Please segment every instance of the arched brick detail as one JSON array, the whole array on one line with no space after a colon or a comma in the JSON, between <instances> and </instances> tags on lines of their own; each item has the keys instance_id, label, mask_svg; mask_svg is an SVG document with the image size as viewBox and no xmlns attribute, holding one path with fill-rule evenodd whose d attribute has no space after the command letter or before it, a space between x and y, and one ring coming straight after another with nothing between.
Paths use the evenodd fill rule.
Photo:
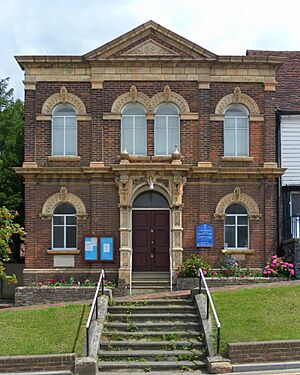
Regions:
<instances>
[{"instance_id":1,"label":"arched brick detail","mask_svg":"<svg viewBox=\"0 0 300 375\"><path fill-rule=\"evenodd\" d=\"M43 219L52 219L53 211L58 204L63 203L69 203L73 205L76 210L76 217L80 219L80 218L85 219L87 218L87 214L85 206L82 200L76 195L72 193L69 193L65 187L62 187L59 193L54 194L47 199L43 206L42 212L39 216Z\"/></svg>"},{"instance_id":2,"label":"arched brick detail","mask_svg":"<svg viewBox=\"0 0 300 375\"><path fill-rule=\"evenodd\" d=\"M50 96L44 103L42 107L42 111L41 113L45 115L51 115L56 105L65 103L70 104L75 108L77 116L78 115L85 115L86 113L86 109L84 104L81 99L77 96L68 92L65 86L62 86L59 93L56 93Z\"/></svg>"},{"instance_id":3,"label":"arched brick detail","mask_svg":"<svg viewBox=\"0 0 300 375\"><path fill-rule=\"evenodd\" d=\"M215 110L215 114L224 115L225 112L228 106L232 104L241 104L245 106L248 110L250 115L259 115L260 113L259 108L257 104L254 99L247 95L242 93L239 87L236 87L233 93L225 96L219 101L217 105Z\"/></svg>"},{"instance_id":4,"label":"arched brick detail","mask_svg":"<svg viewBox=\"0 0 300 375\"><path fill-rule=\"evenodd\" d=\"M257 204L253 198L246 194L241 192L240 188L236 186L233 193L228 194L221 199L217 205L214 216L215 220L224 220L225 216L225 210L230 204L237 203L244 205L247 210L248 214L250 220L257 220L261 218L261 214Z\"/></svg>"}]
</instances>

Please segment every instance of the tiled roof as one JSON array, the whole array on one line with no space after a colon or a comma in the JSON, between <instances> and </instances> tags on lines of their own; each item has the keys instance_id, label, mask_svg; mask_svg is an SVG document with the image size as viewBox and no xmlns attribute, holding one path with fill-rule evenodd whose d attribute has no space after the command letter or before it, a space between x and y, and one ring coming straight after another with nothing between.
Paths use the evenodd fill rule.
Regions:
<instances>
[{"instance_id":1,"label":"tiled roof","mask_svg":"<svg viewBox=\"0 0 300 375\"><path fill-rule=\"evenodd\" d=\"M276 74L276 79L277 83L276 88L276 105L277 109L284 111L300 111L300 51L276 51L254 50L247 50L247 55L252 56L269 56L286 57L286 59L279 69Z\"/></svg>"}]
</instances>

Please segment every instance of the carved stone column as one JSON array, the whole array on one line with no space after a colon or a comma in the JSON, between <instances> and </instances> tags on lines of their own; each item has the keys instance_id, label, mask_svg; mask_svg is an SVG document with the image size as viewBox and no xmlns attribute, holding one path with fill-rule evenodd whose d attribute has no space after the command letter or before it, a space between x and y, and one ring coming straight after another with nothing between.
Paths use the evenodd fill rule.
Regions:
<instances>
[{"instance_id":1,"label":"carved stone column","mask_svg":"<svg viewBox=\"0 0 300 375\"><path fill-rule=\"evenodd\" d=\"M117 177L116 180L119 192L120 221L120 258L119 279L123 279L128 285L130 276L130 256L131 252L130 239L131 228L130 217L130 201L131 195L132 185L131 181L127 175L124 174Z\"/></svg>"}]
</instances>

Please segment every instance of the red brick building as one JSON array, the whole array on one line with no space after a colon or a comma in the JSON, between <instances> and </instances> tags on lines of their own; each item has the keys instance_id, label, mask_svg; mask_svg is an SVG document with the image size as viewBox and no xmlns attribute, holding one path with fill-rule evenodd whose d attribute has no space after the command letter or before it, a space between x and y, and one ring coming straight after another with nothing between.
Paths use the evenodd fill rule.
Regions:
<instances>
[{"instance_id":1,"label":"red brick building","mask_svg":"<svg viewBox=\"0 0 300 375\"><path fill-rule=\"evenodd\" d=\"M219 56L150 21L105 45L82 56L17 56L17 61L25 72L25 163L16 171L25 177L27 243L24 275L26 283L63 274L83 278L97 274L103 266L112 277L129 280L131 265L134 271L163 271L176 270L183 259L196 252L208 258L212 266L216 267L223 251L239 259L246 267L259 267L264 265L268 257L277 251L277 179L283 172L276 164L276 129L274 103L275 73L282 61L281 57L245 56ZM213 238L206 239L201 232L196 247L196 227L200 224L210 224L214 231ZM92 252L97 243L97 254Z\"/></svg>"}]
</instances>

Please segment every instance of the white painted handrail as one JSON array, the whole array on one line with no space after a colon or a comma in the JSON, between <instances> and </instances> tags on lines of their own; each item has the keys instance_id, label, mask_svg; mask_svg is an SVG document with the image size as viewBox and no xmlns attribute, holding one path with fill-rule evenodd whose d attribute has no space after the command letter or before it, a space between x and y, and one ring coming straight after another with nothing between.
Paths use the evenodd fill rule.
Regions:
<instances>
[{"instance_id":1,"label":"white painted handrail","mask_svg":"<svg viewBox=\"0 0 300 375\"><path fill-rule=\"evenodd\" d=\"M130 295L132 295L132 263L133 249L131 249L130 260L130 276L129 274L130 280L130 287L129 285L130 289Z\"/></svg>"},{"instance_id":2,"label":"white painted handrail","mask_svg":"<svg viewBox=\"0 0 300 375\"><path fill-rule=\"evenodd\" d=\"M173 287L172 282L173 266L172 263L172 253L169 249L170 264L170 290L172 293L172 285Z\"/></svg>"}]
</instances>

